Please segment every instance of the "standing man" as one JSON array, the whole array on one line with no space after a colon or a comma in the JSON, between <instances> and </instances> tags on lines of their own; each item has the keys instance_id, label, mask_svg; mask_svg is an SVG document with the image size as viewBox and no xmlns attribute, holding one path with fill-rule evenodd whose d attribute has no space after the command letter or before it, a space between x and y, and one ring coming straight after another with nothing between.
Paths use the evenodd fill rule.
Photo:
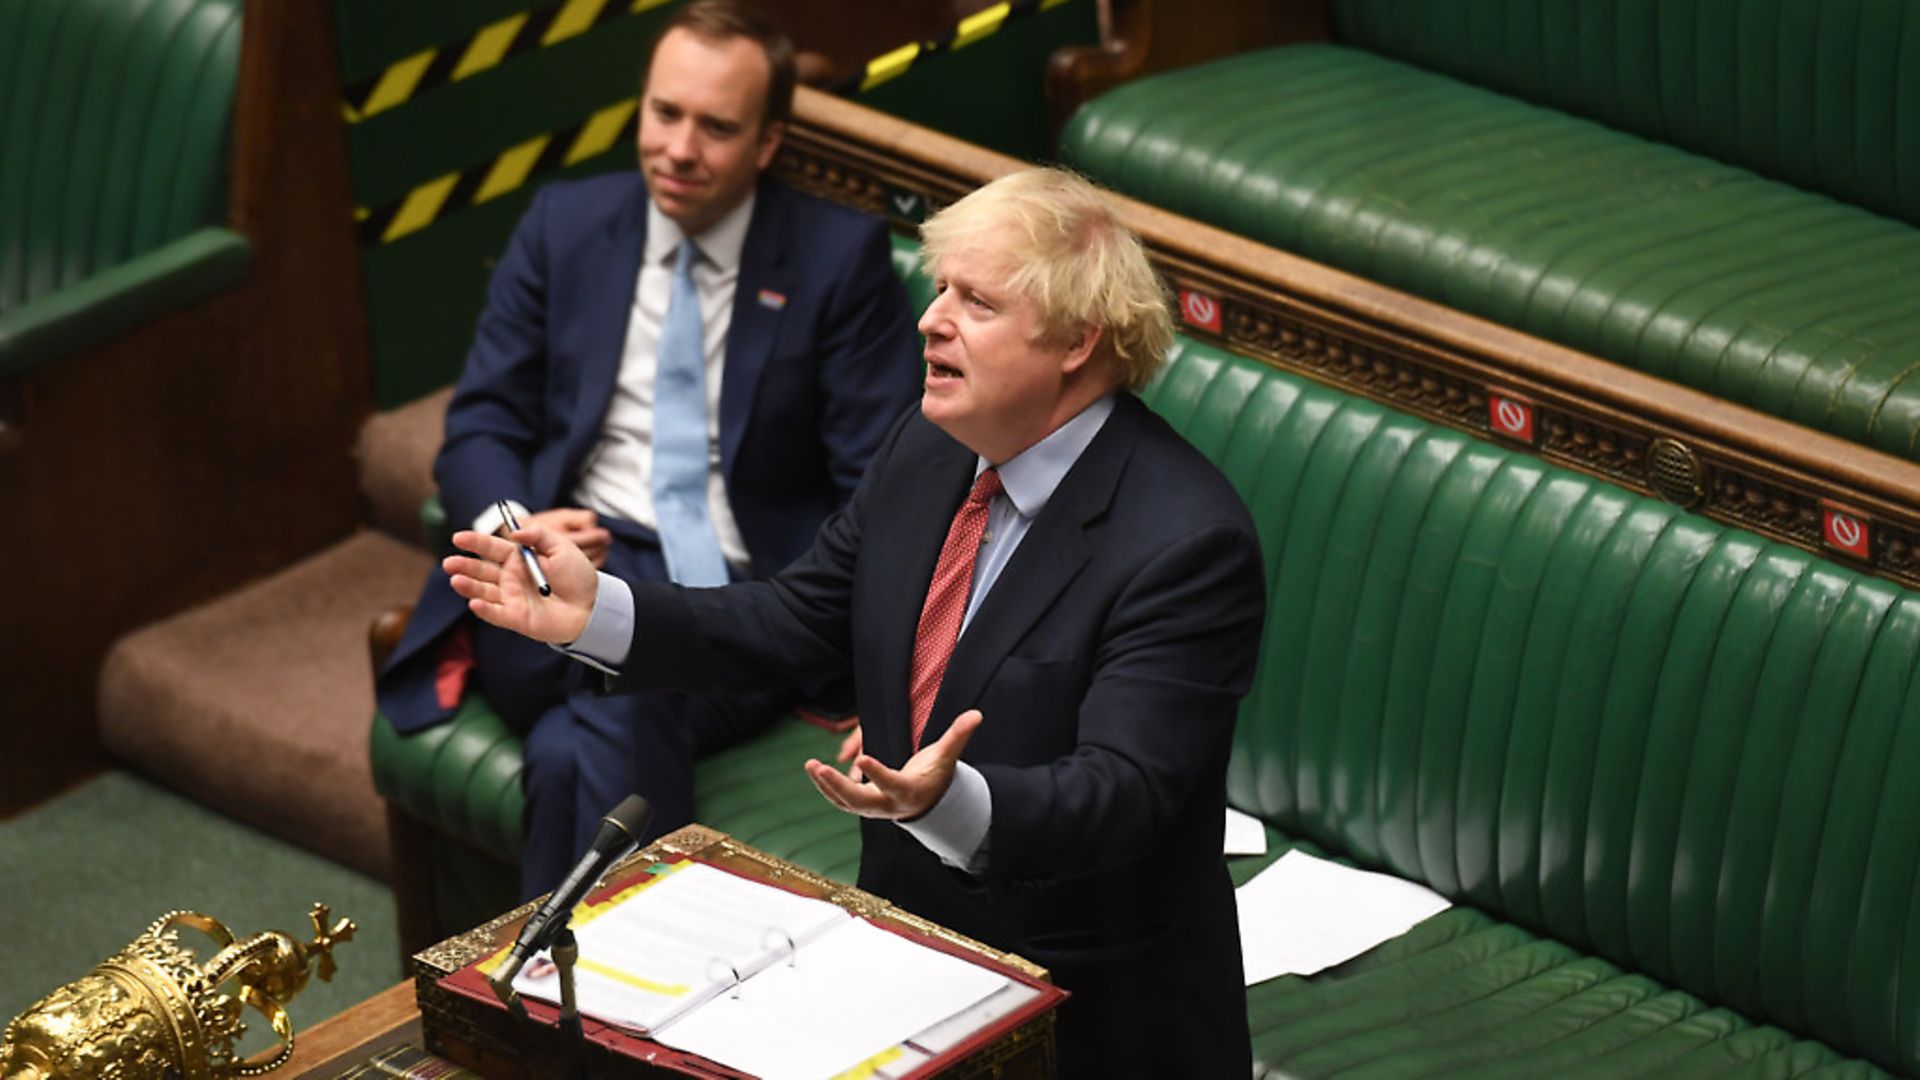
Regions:
<instances>
[{"instance_id":1,"label":"standing man","mask_svg":"<svg viewBox=\"0 0 1920 1080\"><path fill-rule=\"evenodd\" d=\"M627 580L714 586L778 571L804 552L820 524L849 497L882 438L916 393L918 344L883 222L798 194L761 176L777 152L793 102L793 46L761 13L728 0L701 0L678 11L655 44L639 106L639 172L548 185L535 197L500 263L449 413L435 474L449 519L492 534L504 524L495 500L507 500L518 519L572 540L593 563ZM541 645L464 619L464 605L437 573L425 586L406 634L378 683L380 706L403 733L444 721L459 703L466 666L508 723L525 734L527 817L522 889L529 897L553 887L577 858L605 809L637 789L655 805L658 832L692 820L692 758L759 725L792 696L723 700L654 693L610 698L579 688L572 662Z\"/></svg>"},{"instance_id":2,"label":"standing man","mask_svg":"<svg viewBox=\"0 0 1920 1080\"><path fill-rule=\"evenodd\" d=\"M854 670L865 745L848 775L815 760L805 767L825 797L863 819L860 885L915 912L1047 966L1071 994L1057 1028L1061 1074L1074 1077L1246 1077L1252 1069L1233 896L1222 854L1225 773L1237 703L1250 684L1265 607L1260 552L1249 514L1220 472L1131 394L1153 375L1172 339L1166 297L1135 239L1092 185L1060 171L1028 170L986 185L928 221L922 234L940 293L921 321L927 365L921 408L894 427L850 504L825 525L806 557L770 579L719 590L689 590L598 575L559 533L534 527L514 535L538 550L554 595L532 595L513 543L465 533L455 541L480 556L447 559L453 586L482 618L621 668L618 689L770 687L821 669Z\"/></svg>"}]
</instances>

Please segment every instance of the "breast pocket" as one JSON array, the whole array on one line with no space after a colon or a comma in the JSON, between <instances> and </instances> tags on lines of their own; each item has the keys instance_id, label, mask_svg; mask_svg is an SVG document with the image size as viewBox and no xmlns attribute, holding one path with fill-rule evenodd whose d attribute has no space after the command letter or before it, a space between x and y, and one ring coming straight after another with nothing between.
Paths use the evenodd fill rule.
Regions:
<instances>
[{"instance_id":1,"label":"breast pocket","mask_svg":"<svg viewBox=\"0 0 1920 1080\"><path fill-rule=\"evenodd\" d=\"M1084 665L1076 658L1033 659L1011 656L1001 662L978 704L985 720L974 740L973 749L993 760L1026 763L1070 753L1077 740L1079 706L1088 689Z\"/></svg>"},{"instance_id":2,"label":"breast pocket","mask_svg":"<svg viewBox=\"0 0 1920 1080\"><path fill-rule=\"evenodd\" d=\"M1005 683L1024 686L1046 686L1084 681L1084 674L1077 657L1032 658L1010 655L1003 659L994 674L993 683Z\"/></svg>"}]
</instances>

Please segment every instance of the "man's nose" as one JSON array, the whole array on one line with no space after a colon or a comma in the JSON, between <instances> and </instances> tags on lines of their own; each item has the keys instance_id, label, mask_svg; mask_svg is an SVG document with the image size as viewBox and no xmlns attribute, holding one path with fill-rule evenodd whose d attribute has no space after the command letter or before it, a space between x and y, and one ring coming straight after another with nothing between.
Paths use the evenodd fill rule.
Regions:
<instances>
[{"instance_id":1,"label":"man's nose","mask_svg":"<svg viewBox=\"0 0 1920 1080\"><path fill-rule=\"evenodd\" d=\"M698 156L697 136L692 124L684 123L675 126L671 131L667 140L667 150L670 156L677 161L691 161Z\"/></svg>"},{"instance_id":2,"label":"man's nose","mask_svg":"<svg viewBox=\"0 0 1920 1080\"><path fill-rule=\"evenodd\" d=\"M948 323L948 317L944 307L944 302L949 294L943 292L935 295L919 319L917 328L923 336L930 336L942 335Z\"/></svg>"}]
</instances>

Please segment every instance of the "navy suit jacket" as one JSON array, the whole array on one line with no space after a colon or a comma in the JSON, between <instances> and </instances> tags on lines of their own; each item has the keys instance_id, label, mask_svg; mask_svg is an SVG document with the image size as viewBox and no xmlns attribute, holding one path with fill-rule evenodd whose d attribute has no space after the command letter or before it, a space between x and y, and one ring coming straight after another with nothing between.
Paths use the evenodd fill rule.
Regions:
<instances>
[{"instance_id":1,"label":"navy suit jacket","mask_svg":"<svg viewBox=\"0 0 1920 1080\"><path fill-rule=\"evenodd\" d=\"M1038 516L955 648L928 725L931 741L964 709L978 707L985 719L963 755L988 781L993 804L983 873L963 873L948 867L893 823L864 821L860 885L919 914L1047 966L1074 997L1062 1011L1058 1042L1065 1076L1248 1076L1251 1067L1234 902L1221 851L1226 768L1238 701L1250 685L1265 606L1259 543L1246 508L1215 467L1133 396L1125 396ZM830 520L807 555L772 579L709 591L637 583L635 643L617 687L762 687L836 665L853 669L867 753L896 767L910 755L908 676L919 613L949 523L972 480L975 456L914 412L901 421L848 507Z\"/></svg>"},{"instance_id":2,"label":"navy suit jacket","mask_svg":"<svg viewBox=\"0 0 1920 1080\"><path fill-rule=\"evenodd\" d=\"M744 243L726 349L719 412L720 451L730 504L758 576L776 571L805 551L819 525L850 495L888 429L918 393L920 343L903 286L892 270L890 242L883 221L762 180ZM637 172L544 186L524 215L490 282L488 301L446 418L446 438L434 467L441 500L451 523L469 523L497 498L514 499L536 510L570 504L583 464L596 444L616 385L646 235L648 194ZM400 731L416 730L446 717L432 695L431 646L466 610L438 572L431 574L380 684L380 704Z\"/></svg>"}]
</instances>

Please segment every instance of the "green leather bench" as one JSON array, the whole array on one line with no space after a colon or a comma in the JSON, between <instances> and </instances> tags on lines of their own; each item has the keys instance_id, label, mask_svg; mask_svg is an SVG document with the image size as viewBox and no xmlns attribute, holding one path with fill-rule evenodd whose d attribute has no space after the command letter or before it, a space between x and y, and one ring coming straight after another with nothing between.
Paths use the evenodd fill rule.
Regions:
<instances>
[{"instance_id":1,"label":"green leather bench","mask_svg":"<svg viewBox=\"0 0 1920 1080\"><path fill-rule=\"evenodd\" d=\"M1481 317L1895 454L1920 458L1920 308L1912 300L1920 247L1920 83L1909 75L1920 52L1920 19L1907 1L1722 3L1715 0L1430 0L1325 0L1335 41L1268 48L1136 81L1088 103L1062 133L1062 156L1098 180L1137 198Z\"/></svg>"},{"instance_id":2,"label":"green leather bench","mask_svg":"<svg viewBox=\"0 0 1920 1080\"><path fill-rule=\"evenodd\" d=\"M8 164L0 173L0 374L18 374L239 284L248 269L251 251L247 240L227 228L226 172L240 40L242 0L185 0L169 3L133 4L103 0L13 0L0 6L0 153Z\"/></svg>"},{"instance_id":3,"label":"green leather bench","mask_svg":"<svg viewBox=\"0 0 1920 1080\"><path fill-rule=\"evenodd\" d=\"M1219 463L1247 499L1262 530L1271 600L1259 675L1242 711L1230 773L1231 802L1269 822L1273 854L1232 864L1241 882L1293 845L1425 882L1461 905L1342 967L1253 987L1249 1004L1256 1060L1273 1075L1434 1076L1457 1068L1477 1075L1880 1075L1850 1053L1908 1072L1920 1065L1920 807L1905 779L1920 774L1920 600L1892 585L1186 339L1146 400ZM432 835L442 918L478 922L511 905L521 810L518 740L472 695L452 723L405 739L376 716L372 748L376 785L401 815ZM799 762L831 753L839 737L796 720L698 765L701 821L841 881L854 877L857 829L815 794Z\"/></svg>"},{"instance_id":4,"label":"green leather bench","mask_svg":"<svg viewBox=\"0 0 1920 1080\"><path fill-rule=\"evenodd\" d=\"M1907 783L1920 767L1920 597L1803 553L1231 356L1190 345L1149 394L1150 403L1221 464L1252 506L1266 549L1271 611L1256 682L1243 707L1229 779L1229 800L1271 823L1275 838L1428 884L1461 905L1354 961L1309 979L1286 977L1252 989L1249 1004L1256 1060L1274 1076L1881 1075L1851 1053L1907 1073L1920 1067L1920 905L1920 806Z\"/></svg>"}]
</instances>

